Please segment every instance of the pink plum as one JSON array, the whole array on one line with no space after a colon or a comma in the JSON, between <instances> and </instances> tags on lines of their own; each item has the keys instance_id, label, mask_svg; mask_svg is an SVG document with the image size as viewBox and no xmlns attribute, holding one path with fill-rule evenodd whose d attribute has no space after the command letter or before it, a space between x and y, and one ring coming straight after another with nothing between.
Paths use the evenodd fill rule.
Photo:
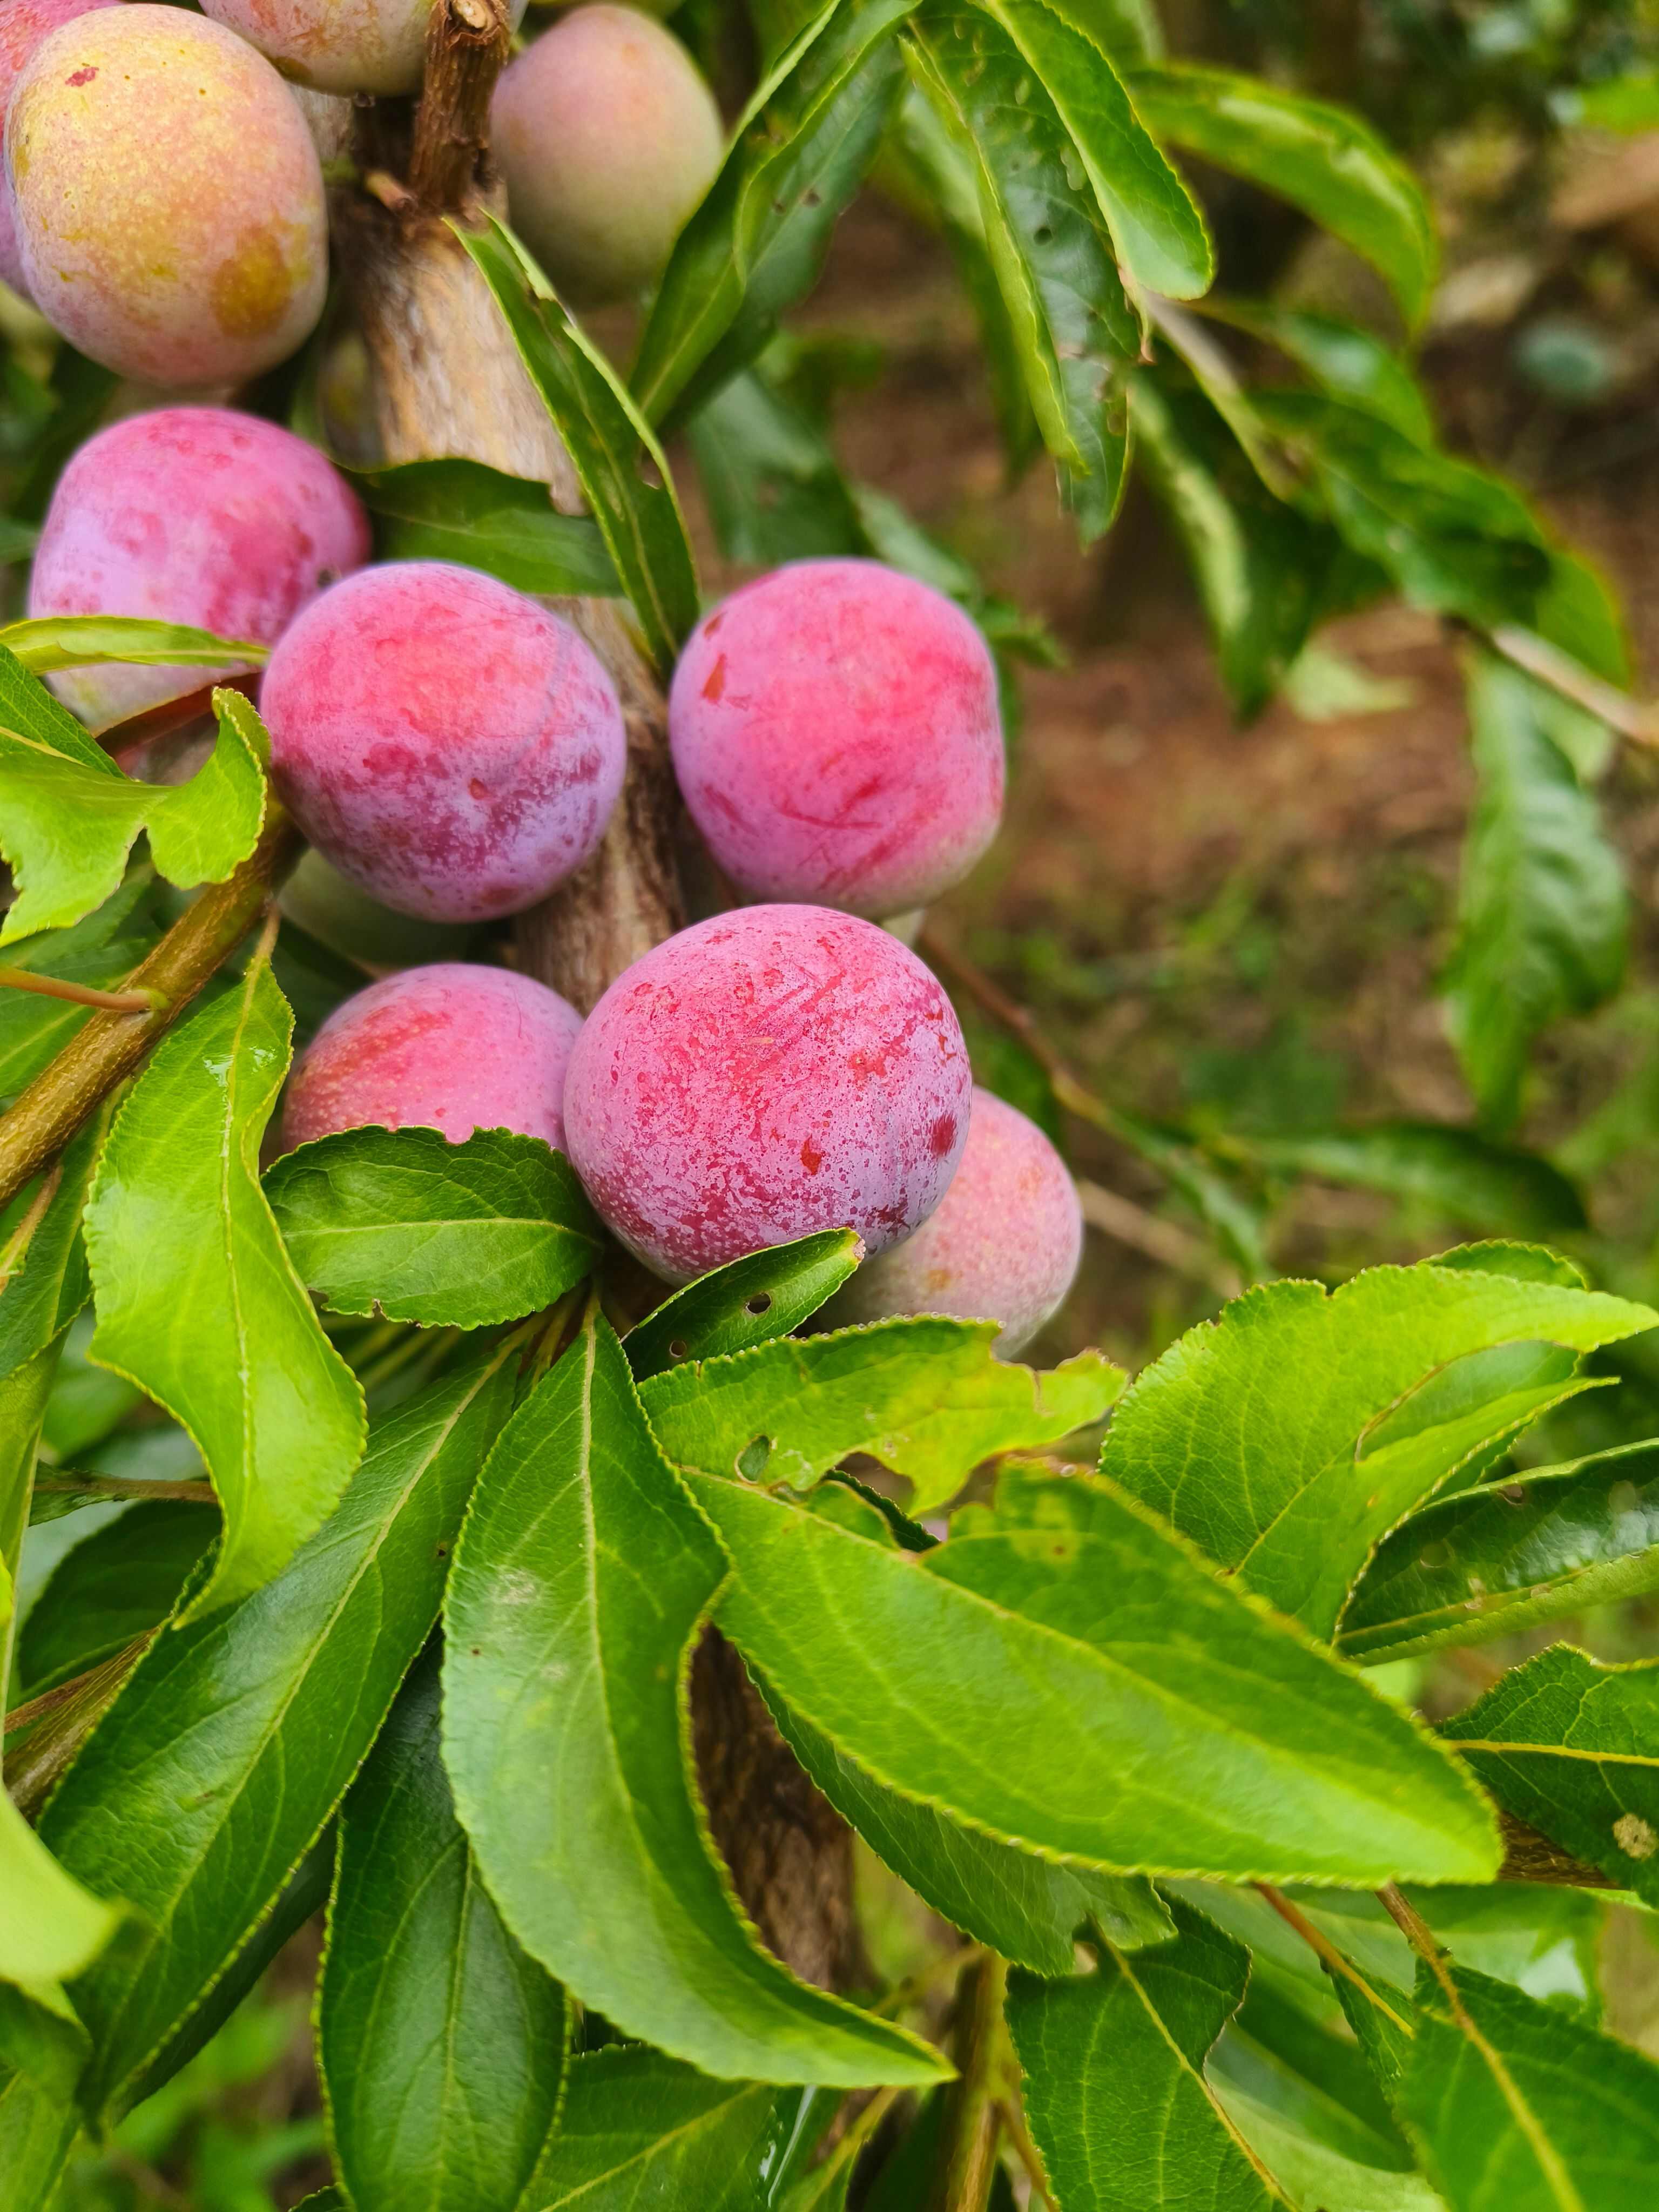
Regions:
<instances>
[{"instance_id":1,"label":"pink plum","mask_svg":"<svg viewBox=\"0 0 1659 2212\"><path fill-rule=\"evenodd\" d=\"M1073 1179L1048 1138L1026 1116L994 1094L975 1088L967 1140L951 1186L932 1216L902 1246L866 1261L827 1308L822 1319L835 1326L921 1313L998 1321L1001 1326L995 1349L1005 1358L1022 1348L1062 1304L1075 1274L1082 1249L1083 1220Z\"/></svg>"},{"instance_id":2,"label":"pink plum","mask_svg":"<svg viewBox=\"0 0 1659 2212\"><path fill-rule=\"evenodd\" d=\"M97 433L70 461L53 493L30 580L28 611L33 617L94 613L140 617L195 626L227 637L273 644L298 611L329 584L369 557L368 521L354 492L313 446L274 423L224 409L178 407L125 418ZM113 665L64 672L51 679L68 704L99 727L236 671Z\"/></svg>"},{"instance_id":3,"label":"pink plum","mask_svg":"<svg viewBox=\"0 0 1659 2212\"><path fill-rule=\"evenodd\" d=\"M286 1148L362 1126L436 1127L452 1143L461 1143L477 1128L504 1127L563 1148L561 1105L568 1062L582 1020L574 1007L549 988L507 969L459 963L441 963L407 969L374 983L345 1001L325 1022L296 1064L285 1099L283 1131Z\"/></svg>"},{"instance_id":4,"label":"pink plum","mask_svg":"<svg viewBox=\"0 0 1659 2212\"><path fill-rule=\"evenodd\" d=\"M616 691L599 659L570 625L502 583L471 568L416 561L368 568L324 592L283 634L264 678L260 705L271 733L273 780L308 838L352 881L391 908L432 921L481 921L532 905L584 862L597 848L623 783L627 738Z\"/></svg>"},{"instance_id":5,"label":"pink plum","mask_svg":"<svg viewBox=\"0 0 1659 2212\"><path fill-rule=\"evenodd\" d=\"M201 0L205 13L254 44L288 77L301 85L336 94L404 94L418 91L422 80L427 32L434 0ZM512 0L508 15L514 28L522 18L527 0Z\"/></svg>"},{"instance_id":6,"label":"pink plum","mask_svg":"<svg viewBox=\"0 0 1659 2212\"><path fill-rule=\"evenodd\" d=\"M851 1226L875 1252L912 1233L944 1196L965 1139L972 1084L960 1030L946 994L919 959L879 927L823 908L774 904L718 915L684 931L635 962L608 990L586 1023L571 1061L564 1101L569 1156L608 1226L646 1265L671 1281L685 1281L742 1255L830 1227Z\"/></svg>"},{"instance_id":7,"label":"pink plum","mask_svg":"<svg viewBox=\"0 0 1659 2212\"><path fill-rule=\"evenodd\" d=\"M286 85L256 50L218 24L172 5L131 4L99 9L62 25L44 39L18 78L5 124L5 154L23 274L39 309L83 353L124 376L165 388L191 390L243 381L289 356L309 335L321 314L327 275L327 228L322 173L309 130Z\"/></svg>"},{"instance_id":8,"label":"pink plum","mask_svg":"<svg viewBox=\"0 0 1659 2212\"><path fill-rule=\"evenodd\" d=\"M881 920L924 905L963 876L988 847L999 824L1004 790L1004 753L994 662L978 628L949 599L913 578L871 561L831 558L789 563L740 588L703 619L689 639L673 676L668 718L675 768L689 810L718 862L735 884L754 896L811 901Z\"/></svg>"},{"instance_id":9,"label":"pink plum","mask_svg":"<svg viewBox=\"0 0 1659 2212\"><path fill-rule=\"evenodd\" d=\"M513 222L561 292L578 305L627 298L653 280L665 263L678 233L711 185L724 156L724 131L715 100L686 50L663 26L637 9L599 2L567 14L507 68L496 90L492 112L492 148L506 182Z\"/></svg>"},{"instance_id":10,"label":"pink plum","mask_svg":"<svg viewBox=\"0 0 1659 2212\"><path fill-rule=\"evenodd\" d=\"M0 122L3 121L15 81L37 46L51 31L85 13L115 3L115 0L8 0L0 9ZM0 279L27 297L28 289L17 246L9 191L0 179Z\"/></svg>"}]
</instances>

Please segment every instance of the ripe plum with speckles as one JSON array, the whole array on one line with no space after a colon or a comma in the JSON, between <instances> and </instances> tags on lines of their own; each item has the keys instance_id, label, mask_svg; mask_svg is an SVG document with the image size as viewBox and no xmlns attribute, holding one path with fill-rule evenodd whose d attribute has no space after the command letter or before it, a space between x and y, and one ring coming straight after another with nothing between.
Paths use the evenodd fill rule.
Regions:
<instances>
[{"instance_id":1,"label":"ripe plum with speckles","mask_svg":"<svg viewBox=\"0 0 1659 2212\"><path fill-rule=\"evenodd\" d=\"M573 1054L564 1100L568 1154L608 1226L646 1265L671 1281L685 1281L751 1251L832 1227L851 1226L875 1253L912 1234L944 1198L967 1135L972 1079L960 1029L946 994L923 963L884 930L855 917L805 905L763 905L716 916L684 931L639 959L611 987L586 1021Z\"/></svg>"},{"instance_id":2,"label":"ripe plum with speckles","mask_svg":"<svg viewBox=\"0 0 1659 2212\"><path fill-rule=\"evenodd\" d=\"M54 489L31 575L27 611L35 617L99 613L191 624L226 637L273 644L295 614L328 585L369 557L368 521L356 495L314 446L270 422L226 409L167 408L121 420L96 434L72 458ZM116 664L64 672L49 679L62 698L95 728L236 672Z\"/></svg>"},{"instance_id":3,"label":"ripe plum with speckles","mask_svg":"<svg viewBox=\"0 0 1659 2212\"><path fill-rule=\"evenodd\" d=\"M703 619L690 637L672 678L668 720L676 773L690 811L720 866L738 886L756 896L814 902L880 920L925 905L966 873L994 838L1004 793L1004 753L994 666L981 634L960 608L927 585L874 562L836 558L791 562L740 588Z\"/></svg>"},{"instance_id":4,"label":"ripe plum with speckles","mask_svg":"<svg viewBox=\"0 0 1659 2212\"><path fill-rule=\"evenodd\" d=\"M836 1326L921 1313L998 1321L1001 1326L995 1349L1005 1358L1024 1347L1065 1300L1080 1259L1084 1224L1076 1190L1065 1164L1043 1131L1018 1110L991 1093L975 1089L968 1139L951 1188L929 1219L900 1247L866 1261L823 1311L823 1322Z\"/></svg>"},{"instance_id":5,"label":"ripe plum with speckles","mask_svg":"<svg viewBox=\"0 0 1659 2212\"><path fill-rule=\"evenodd\" d=\"M596 655L569 624L502 583L472 568L413 561L367 568L323 593L284 633L262 683L261 708L271 733L273 781L308 837L347 878L392 909L433 921L472 923L516 912L535 902L584 862L597 848L623 784L627 737L615 689Z\"/></svg>"},{"instance_id":6,"label":"ripe plum with speckles","mask_svg":"<svg viewBox=\"0 0 1659 2212\"><path fill-rule=\"evenodd\" d=\"M16 79L40 42L54 28L94 9L116 4L116 0L7 0L0 8L0 123L3 118ZM0 279L27 297L27 285L18 250L9 194L0 179Z\"/></svg>"},{"instance_id":7,"label":"ripe plum with speckles","mask_svg":"<svg viewBox=\"0 0 1659 2212\"><path fill-rule=\"evenodd\" d=\"M129 4L97 9L62 25L41 41L18 79L5 119L5 159L23 274L36 306L80 350L124 377L180 392L239 383L288 358L308 337L322 312L327 274L327 223L321 167L308 127L288 87L257 50L218 24L172 5Z\"/></svg>"},{"instance_id":8,"label":"ripe plum with speckles","mask_svg":"<svg viewBox=\"0 0 1659 2212\"><path fill-rule=\"evenodd\" d=\"M342 1131L363 1126L436 1127L451 1143L462 1143L477 1128L504 1127L563 1148L562 1102L568 1059L582 1021L576 1010L552 989L502 968L441 962L405 970L376 982L346 1000L325 1023L296 1065L285 1099L283 1133L287 1149Z\"/></svg>"}]
</instances>

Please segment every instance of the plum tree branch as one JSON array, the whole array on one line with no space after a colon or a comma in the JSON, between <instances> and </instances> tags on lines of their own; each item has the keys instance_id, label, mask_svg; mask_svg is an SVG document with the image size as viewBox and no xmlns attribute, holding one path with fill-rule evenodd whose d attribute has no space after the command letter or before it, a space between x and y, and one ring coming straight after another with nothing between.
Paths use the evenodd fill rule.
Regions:
<instances>
[{"instance_id":1,"label":"plum tree branch","mask_svg":"<svg viewBox=\"0 0 1659 2212\"><path fill-rule=\"evenodd\" d=\"M423 93L416 108L406 182L416 205L432 214L462 210L474 192L488 145L490 105L495 85L509 51L512 27L504 0L443 0L432 12L428 36Z\"/></svg>"},{"instance_id":2,"label":"plum tree branch","mask_svg":"<svg viewBox=\"0 0 1659 2212\"><path fill-rule=\"evenodd\" d=\"M150 1001L149 1012L97 1011L0 1118L0 1206L9 1202L28 1181L52 1161L106 1097L132 1073L246 935L303 849L300 834L273 794L269 799L265 825L255 849L225 882L205 889L128 979L128 989Z\"/></svg>"}]
</instances>

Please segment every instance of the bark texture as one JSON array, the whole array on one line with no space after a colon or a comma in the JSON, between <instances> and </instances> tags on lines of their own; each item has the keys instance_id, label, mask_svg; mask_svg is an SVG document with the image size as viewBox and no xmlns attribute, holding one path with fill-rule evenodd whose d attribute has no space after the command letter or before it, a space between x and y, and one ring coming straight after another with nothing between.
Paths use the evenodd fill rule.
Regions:
<instances>
[{"instance_id":1,"label":"bark texture","mask_svg":"<svg viewBox=\"0 0 1659 2212\"><path fill-rule=\"evenodd\" d=\"M424 98L410 119L386 102L364 117L358 155L368 189L340 200L335 226L350 316L368 355L374 428L384 462L460 456L546 483L562 512L581 510L576 477L478 274L445 218L474 219L495 204L484 137L490 88L507 48L505 19L496 0L447 0L434 11ZM696 1755L711 1826L745 1907L767 1944L805 1979L843 1986L858 1971L850 1832L809 1783L775 1730L734 1650L711 1630L695 1656L693 1696ZM613 601L580 599L549 602L586 637L616 682L628 727L629 767L622 798L594 859L516 925L520 967L586 1012L625 966L684 924L684 904L675 856L683 817L668 757L663 697L621 608Z\"/></svg>"}]
</instances>

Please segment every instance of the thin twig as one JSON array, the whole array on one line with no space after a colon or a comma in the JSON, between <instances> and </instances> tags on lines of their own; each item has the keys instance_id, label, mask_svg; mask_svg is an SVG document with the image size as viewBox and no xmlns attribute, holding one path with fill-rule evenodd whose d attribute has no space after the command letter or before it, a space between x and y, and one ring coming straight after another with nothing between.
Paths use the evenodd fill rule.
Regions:
<instances>
[{"instance_id":1,"label":"thin twig","mask_svg":"<svg viewBox=\"0 0 1659 2212\"><path fill-rule=\"evenodd\" d=\"M955 1984L967 1969L991 1955L986 1946L969 1943L953 1951L946 1952L891 1989L872 2009L884 2017L896 2017L942 1984Z\"/></svg>"},{"instance_id":2,"label":"thin twig","mask_svg":"<svg viewBox=\"0 0 1659 2212\"><path fill-rule=\"evenodd\" d=\"M823 2162L811 2171L811 2179L822 2202L830 2203L834 2194L830 2184L854 2161L901 2093L898 2086L889 2086L869 2096Z\"/></svg>"},{"instance_id":3,"label":"thin twig","mask_svg":"<svg viewBox=\"0 0 1659 2212\"><path fill-rule=\"evenodd\" d=\"M130 1074L246 935L303 848L300 834L273 795L268 799L266 825L254 850L225 883L208 887L193 902L131 976L129 988L155 994L159 1004L149 1016L97 1011L0 1117L0 1206L58 1156L106 1095Z\"/></svg>"},{"instance_id":4,"label":"thin twig","mask_svg":"<svg viewBox=\"0 0 1659 2212\"><path fill-rule=\"evenodd\" d=\"M1060 2211L1050 2191L1040 2155L1030 2135L1018 2100L1012 2097L998 2100L996 2109L1004 2131L1028 2178L1035 2197L1053 2212Z\"/></svg>"},{"instance_id":5,"label":"thin twig","mask_svg":"<svg viewBox=\"0 0 1659 2212\"><path fill-rule=\"evenodd\" d=\"M22 1266L33 1236L50 1207L61 1182L61 1165L54 1164L0 1252L0 1291L3 1291Z\"/></svg>"},{"instance_id":6,"label":"thin twig","mask_svg":"<svg viewBox=\"0 0 1659 2212\"><path fill-rule=\"evenodd\" d=\"M1313 1951L1328 1972L1345 1979L1356 1987L1373 2006L1407 2035L1415 2033L1411 2021L1391 2007L1332 1942L1278 1889L1260 1881L1254 1885L1258 1893Z\"/></svg>"},{"instance_id":7,"label":"thin twig","mask_svg":"<svg viewBox=\"0 0 1659 2212\"><path fill-rule=\"evenodd\" d=\"M1078 1178L1075 1186L1085 1222L1090 1226L1181 1274L1201 1282L1227 1299L1237 1296L1242 1285L1237 1272L1219 1261L1201 1239L1091 1180Z\"/></svg>"},{"instance_id":8,"label":"thin twig","mask_svg":"<svg viewBox=\"0 0 1659 2212\"><path fill-rule=\"evenodd\" d=\"M440 0L431 11L427 40L423 90L416 114L407 182L416 204L435 215L462 211L474 191L488 143L491 95L511 46L511 23L504 0Z\"/></svg>"},{"instance_id":9,"label":"thin twig","mask_svg":"<svg viewBox=\"0 0 1659 2212\"><path fill-rule=\"evenodd\" d=\"M0 988L33 994L77 1005L124 1014L155 1012L162 1003L155 993L135 990L109 991L10 966L0 966Z\"/></svg>"},{"instance_id":10,"label":"thin twig","mask_svg":"<svg viewBox=\"0 0 1659 2212\"><path fill-rule=\"evenodd\" d=\"M165 1480L119 1478L59 1470L50 1475L37 1475L33 1486L34 1492L84 1496L97 1500L148 1500L217 1505L218 1498L210 1482L204 1480Z\"/></svg>"},{"instance_id":11,"label":"thin twig","mask_svg":"<svg viewBox=\"0 0 1659 2212\"><path fill-rule=\"evenodd\" d=\"M995 2170L1000 2124L997 2097L1004 2033L1003 2011L1008 1968L1006 1960L988 1952L959 1987L954 2053L959 2076L948 2090L944 2124L944 2154L929 2212L985 2212Z\"/></svg>"},{"instance_id":12,"label":"thin twig","mask_svg":"<svg viewBox=\"0 0 1659 2212\"><path fill-rule=\"evenodd\" d=\"M1646 705L1589 672L1576 659L1520 626L1501 625L1485 634L1489 643L1500 655L1635 744L1659 749L1659 708Z\"/></svg>"}]
</instances>

